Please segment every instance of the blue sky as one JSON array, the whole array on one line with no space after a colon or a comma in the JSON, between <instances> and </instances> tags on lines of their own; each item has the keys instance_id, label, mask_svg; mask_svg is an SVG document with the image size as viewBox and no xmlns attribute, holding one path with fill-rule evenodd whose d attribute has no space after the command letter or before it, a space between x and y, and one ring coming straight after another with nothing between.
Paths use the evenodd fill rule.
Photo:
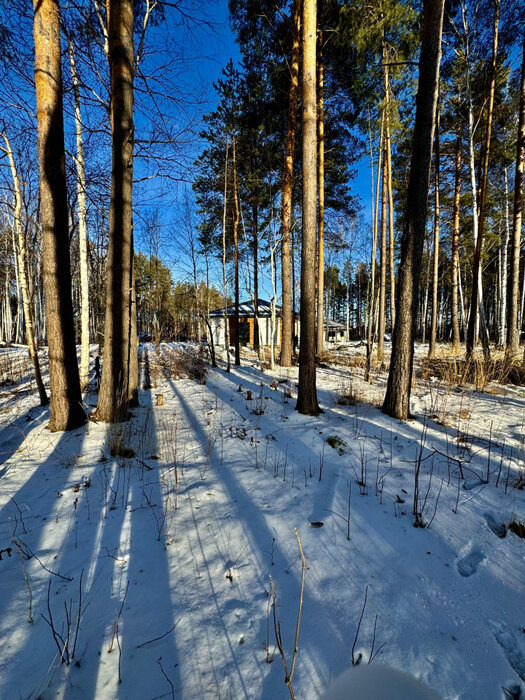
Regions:
<instances>
[{"instance_id":1,"label":"blue sky","mask_svg":"<svg viewBox=\"0 0 525 700\"><path fill-rule=\"evenodd\" d=\"M205 113L213 110L217 103L217 96L212 84L220 78L223 69L231 58L237 63L241 58L230 27L227 0L218 0L199 7L197 11L205 13L210 22L210 26L194 24L189 32L185 32L184 28L173 25L166 30L173 35L173 56L184 56L184 70L178 78L182 90L199 93L200 98L199 104L187 107L199 121ZM187 194L192 199L191 184L168 184L168 195L164 197L160 208L155 196L162 186L160 182L153 180L149 190L152 194L151 210L159 209L160 238L164 245L165 260L173 269L175 279L189 279L191 266L177 242L177 231L183 229L186 215L184 199ZM352 192L360 196L363 203L363 216L368 220L370 216L370 175L368 158L363 158L358 165L357 176L352 184ZM187 171L182 173L189 180L193 179L192 164L206 145L193 135L186 154ZM142 224L137 218L137 245L149 254L147 241L141 235ZM152 31L165 35L166 27L161 25ZM140 128L139 114L136 125ZM179 49L175 48L175 42L179 42ZM194 132L198 130L197 124Z\"/></svg>"}]
</instances>

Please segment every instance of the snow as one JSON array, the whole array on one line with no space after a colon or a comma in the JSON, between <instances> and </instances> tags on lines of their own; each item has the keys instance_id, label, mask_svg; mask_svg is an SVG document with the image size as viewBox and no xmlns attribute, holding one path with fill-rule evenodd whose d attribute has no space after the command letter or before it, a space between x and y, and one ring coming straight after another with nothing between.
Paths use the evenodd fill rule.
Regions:
<instances>
[{"instance_id":1,"label":"snow","mask_svg":"<svg viewBox=\"0 0 525 700\"><path fill-rule=\"evenodd\" d=\"M362 349L348 346L339 353L344 362L318 370L318 392L323 413L313 418L295 412L297 369L263 371L249 358L231 372L208 368L205 382L159 376L156 388L140 391L140 404L129 423L111 426L90 421L84 428L57 435L45 430L49 409L40 409L27 372L15 386L0 386L0 671L0 698L137 698L257 698L273 700L290 697L274 633L273 594L287 665L291 667L301 587L301 560L295 528L302 544L306 563L297 656L292 681L295 698L320 699L353 659L373 671L386 666L406 672L447 700L490 700L525 693L525 541L506 528L513 519L525 523L524 461L525 392L519 387L492 387L490 394L419 378L413 391L414 419L403 423L383 415L379 408L387 375L374 371L372 385L362 383L362 368L346 366ZM418 512L425 527L413 527L414 473L419 462ZM120 444L134 449L134 457L111 456L111 447ZM92 408L97 396L89 394L85 403ZM349 402L338 403L343 393L352 395ZM156 395L163 394L163 406L156 406Z\"/></svg>"}]
</instances>

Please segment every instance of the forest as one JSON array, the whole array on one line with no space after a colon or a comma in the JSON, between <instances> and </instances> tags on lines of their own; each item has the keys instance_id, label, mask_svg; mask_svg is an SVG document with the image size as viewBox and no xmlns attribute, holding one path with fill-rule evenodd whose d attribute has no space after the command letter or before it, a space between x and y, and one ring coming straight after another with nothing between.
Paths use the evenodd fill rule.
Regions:
<instances>
[{"instance_id":1,"label":"forest","mask_svg":"<svg viewBox=\"0 0 525 700\"><path fill-rule=\"evenodd\" d=\"M338 698L335 678L346 669L387 666L409 674L424 698L525 698L525 654L523 606L525 511L525 248L523 228L525 161L525 6L521 0L233 0L4 0L0 5L0 570L6 593L0 605L0 635L8 644L0 669L0 696L32 698L325 698Z\"/></svg>"},{"instance_id":2,"label":"forest","mask_svg":"<svg viewBox=\"0 0 525 700\"><path fill-rule=\"evenodd\" d=\"M435 357L437 342L446 342L452 356L472 357L479 343L486 363L500 349L511 362L518 356L525 302L522 242L524 132L523 5L517 1L450 2L434 21L435 46L422 46L422 9L397 0L376 4L324 0L316 6L315 44L309 65L300 3L228 2L229 18L239 60L227 59L214 86L216 109L203 113L183 71L193 36L217 32L212 12L156 0L118 4L119 33L111 54L109 3L94 2L48 3L56 14L54 35L43 25L43 65L49 65L48 41L56 41L51 86L39 68L39 15L22 2L11 2L2 9L2 241L0 341L26 343L34 362L49 336L63 346L64 360L81 343L80 383L62 366L76 403L88 380L89 344L98 342L108 355L100 397L126 393L133 403L138 379L133 337L200 341L208 336L210 311L233 303L231 344L239 365L239 302L245 297L252 300L256 325L259 298L266 295L283 320L278 346L280 366L291 366L295 319L300 317L303 367L310 378L328 336L328 320L346 325L346 339L367 339L367 377L373 359L385 367L385 334L402 351L408 366L394 368L384 409L401 418L408 415L409 380L414 339L429 343L429 357ZM424 56L431 60L439 55L433 90L422 73ZM51 390L51 423L62 429L70 420L63 406L61 419ZM47 263L46 231L57 240L60 220L61 242ZM125 11L131 34L125 47L122 33ZM306 397L305 412L316 412L314 395ZM99 415L113 421L114 408L99 408ZM52 164L48 179L38 174L44 169L48 158ZM416 128L418 99L421 104L421 132ZM61 295L60 310L49 298ZM252 342L258 351L259 332Z\"/></svg>"}]
</instances>

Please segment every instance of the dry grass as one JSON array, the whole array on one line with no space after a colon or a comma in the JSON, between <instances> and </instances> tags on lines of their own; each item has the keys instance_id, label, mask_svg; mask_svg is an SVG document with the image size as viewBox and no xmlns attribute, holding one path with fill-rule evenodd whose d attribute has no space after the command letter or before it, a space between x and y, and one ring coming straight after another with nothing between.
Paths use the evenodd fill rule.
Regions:
<instances>
[{"instance_id":1,"label":"dry grass","mask_svg":"<svg viewBox=\"0 0 525 700\"><path fill-rule=\"evenodd\" d=\"M191 379L197 379L204 381L207 370L203 352L198 348L189 346L182 348L162 347L161 354L159 360L163 368L164 374L170 379L179 379L183 377L187 377Z\"/></svg>"},{"instance_id":2,"label":"dry grass","mask_svg":"<svg viewBox=\"0 0 525 700\"><path fill-rule=\"evenodd\" d=\"M452 385L460 385L471 384L479 391L485 390L489 383L525 385L525 365L517 360L507 357L503 353L494 357L487 361L478 355L467 360L463 357L452 355L421 359L418 375L424 379L435 377Z\"/></svg>"},{"instance_id":3,"label":"dry grass","mask_svg":"<svg viewBox=\"0 0 525 700\"><path fill-rule=\"evenodd\" d=\"M6 386L18 384L26 375L30 364L27 353L22 352L20 353L0 349L0 386Z\"/></svg>"},{"instance_id":4,"label":"dry grass","mask_svg":"<svg viewBox=\"0 0 525 700\"><path fill-rule=\"evenodd\" d=\"M336 403L339 405L349 405L353 406L357 404L357 402L361 400L359 395L354 386L351 380L343 381L337 395Z\"/></svg>"}]
</instances>

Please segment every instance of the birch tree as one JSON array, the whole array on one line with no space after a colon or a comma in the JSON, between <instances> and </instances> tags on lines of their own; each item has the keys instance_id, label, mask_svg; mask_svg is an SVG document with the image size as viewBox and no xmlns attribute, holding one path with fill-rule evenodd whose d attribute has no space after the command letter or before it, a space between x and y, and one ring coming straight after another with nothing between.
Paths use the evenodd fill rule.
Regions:
<instances>
[{"instance_id":1,"label":"birch tree","mask_svg":"<svg viewBox=\"0 0 525 700\"><path fill-rule=\"evenodd\" d=\"M82 124L80 87L75 58L73 42L71 36L67 36L70 67L74 99L76 150L75 164L76 168L78 211L78 225L80 264L80 287L81 345L80 378L81 389L86 390L89 379L89 294L88 244L87 225L86 184Z\"/></svg>"},{"instance_id":2,"label":"birch tree","mask_svg":"<svg viewBox=\"0 0 525 700\"><path fill-rule=\"evenodd\" d=\"M27 273L27 247L22 224L22 195L19 177L11 145L7 135L4 131L2 135L5 145L1 150L7 154L13 182L14 196L14 208L13 217L16 236L16 247L15 254L22 299L25 327L25 332L30 358L34 368L35 378L41 406L46 406L49 402L42 378L34 329L34 324Z\"/></svg>"}]
</instances>

